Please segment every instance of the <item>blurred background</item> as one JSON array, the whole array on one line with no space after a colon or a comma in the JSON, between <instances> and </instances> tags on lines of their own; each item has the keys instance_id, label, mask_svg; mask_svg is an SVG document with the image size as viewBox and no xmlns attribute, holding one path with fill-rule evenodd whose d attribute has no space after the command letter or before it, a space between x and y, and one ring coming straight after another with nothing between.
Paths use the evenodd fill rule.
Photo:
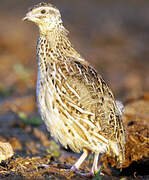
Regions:
<instances>
[{"instance_id":1,"label":"blurred background","mask_svg":"<svg viewBox=\"0 0 149 180\"><path fill-rule=\"evenodd\" d=\"M63 0L56 0L52 1L46 1L54 4L60 9L65 27L69 30L70 34L69 35L71 41L79 52L89 61L91 65L95 67L108 83L114 92L115 96L120 99L123 100L131 96L136 96L149 89L149 80L148 76L149 66L149 10L149 2L145 0L139 1L140 0L131 1L127 0L123 1L115 0L111 1L105 0L87 0L83 1L77 0L73 1ZM38 36L38 29L34 24L23 22L22 19L27 11L28 7L41 1L33 0L28 1L20 0L1 0L0 5L0 85L0 96L3 96L5 90L12 95L22 95L30 91L35 93L36 75L36 43Z\"/></svg>"},{"instance_id":2,"label":"blurred background","mask_svg":"<svg viewBox=\"0 0 149 180\"><path fill-rule=\"evenodd\" d=\"M149 1L145 0L125 0L121 1L117 0L77 0L73 1L69 0L50 0L45 2L53 3L60 10L65 27L69 30L69 37L74 46L91 65L96 68L110 86L114 93L115 97L125 103L129 99L134 99L141 96L145 92L149 91ZM35 154L43 149L43 146L49 146L48 133L41 134L46 131L37 113L36 96L36 79L37 74L36 55L36 44L39 34L38 29L34 24L27 22L21 20L25 15L29 7L39 2L38 0L32 0L28 1L22 0L1 0L0 3L0 121L1 125L0 132L0 140L9 140L15 150L18 150L22 153L30 153ZM20 124L20 119L24 124L29 118L30 124L41 126L31 130L30 126ZM27 132L34 132L30 134ZM40 141L41 143L36 143Z\"/></svg>"}]
</instances>

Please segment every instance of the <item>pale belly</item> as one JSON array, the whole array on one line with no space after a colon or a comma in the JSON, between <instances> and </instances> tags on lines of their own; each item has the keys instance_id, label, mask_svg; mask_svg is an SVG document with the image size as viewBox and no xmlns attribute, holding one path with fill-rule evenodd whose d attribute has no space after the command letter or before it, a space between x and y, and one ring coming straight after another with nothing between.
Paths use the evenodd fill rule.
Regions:
<instances>
[{"instance_id":1,"label":"pale belly","mask_svg":"<svg viewBox=\"0 0 149 180\"><path fill-rule=\"evenodd\" d=\"M93 135L90 131L83 126L79 120L79 118L77 119L73 119L68 109L65 104L61 101L60 97L53 86L51 85L49 81L48 88L45 82L41 87L40 82L38 77L37 84L37 96L38 106L41 117L44 121L46 125L48 130L51 134L51 135L55 140L59 142L66 148L69 146L72 150L76 152L80 152L84 148L88 149L94 152L104 152L107 150L107 146L108 142L106 143L100 143L102 142L98 140L98 138ZM96 127L93 127L91 131L96 131ZM59 103L58 104L55 102L59 101ZM62 111L63 108L63 113Z\"/></svg>"}]
</instances>

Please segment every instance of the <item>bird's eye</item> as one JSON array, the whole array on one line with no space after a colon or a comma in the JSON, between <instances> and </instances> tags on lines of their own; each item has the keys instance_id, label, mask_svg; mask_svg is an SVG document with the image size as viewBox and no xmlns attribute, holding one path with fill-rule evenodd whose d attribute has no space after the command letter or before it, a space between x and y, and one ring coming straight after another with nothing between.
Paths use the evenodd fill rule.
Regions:
<instances>
[{"instance_id":1,"label":"bird's eye","mask_svg":"<svg viewBox=\"0 0 149 180\"><path fill-rule=\"evenodd\" d=\"M44 8L42 11L41 9L41 14L45 14L46 12L46 10Z\"/></svg>"}]
</instances>

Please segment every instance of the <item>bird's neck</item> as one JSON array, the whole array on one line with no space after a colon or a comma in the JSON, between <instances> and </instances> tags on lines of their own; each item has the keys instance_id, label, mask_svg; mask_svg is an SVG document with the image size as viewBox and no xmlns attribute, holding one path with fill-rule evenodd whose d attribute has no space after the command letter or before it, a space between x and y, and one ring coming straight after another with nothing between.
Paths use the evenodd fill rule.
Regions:
<instances>
[{"instance_id":1,"label":"bird's neck","mask_svg":"<svg viewBox=\"0 0 149 180\"><path fill-rule=\"evenodd\" d=\"M58 29L56 29L51 31L47 31L46 34L40 34L40 36L38 48L41 52L43 49L44 54L47 58L48 55L50 61L51 60L53 61L58 60L65 61L66 59L73 58L79 61L84 61L83 57L82 59L79 53L74 49L67 36L68 35L68 31L64 28L60 30Z\"/></svg>"}]
</instances>

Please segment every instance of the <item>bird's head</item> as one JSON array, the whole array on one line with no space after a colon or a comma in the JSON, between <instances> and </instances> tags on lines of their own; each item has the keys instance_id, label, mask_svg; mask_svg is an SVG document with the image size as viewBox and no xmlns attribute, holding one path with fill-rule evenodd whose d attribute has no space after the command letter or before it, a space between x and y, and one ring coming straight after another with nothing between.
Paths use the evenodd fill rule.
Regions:
<instances>
[{"instance_id":1,"label":"bird's head","mask_svg":"<svg viewBox=\"0 0 149 180\"><path fill-rule=\"evenodd\" d=\"M29 9L26 15L23 19L24 20L32 21L33 22L39 26L41 33L46 33L48 31L52 31L54 29L59 27L62 23L61 16L59 10L54 6L49 3L46 3L42 2L38 4L33 6L33 7Z\"/></svg>"}]
</instances>

